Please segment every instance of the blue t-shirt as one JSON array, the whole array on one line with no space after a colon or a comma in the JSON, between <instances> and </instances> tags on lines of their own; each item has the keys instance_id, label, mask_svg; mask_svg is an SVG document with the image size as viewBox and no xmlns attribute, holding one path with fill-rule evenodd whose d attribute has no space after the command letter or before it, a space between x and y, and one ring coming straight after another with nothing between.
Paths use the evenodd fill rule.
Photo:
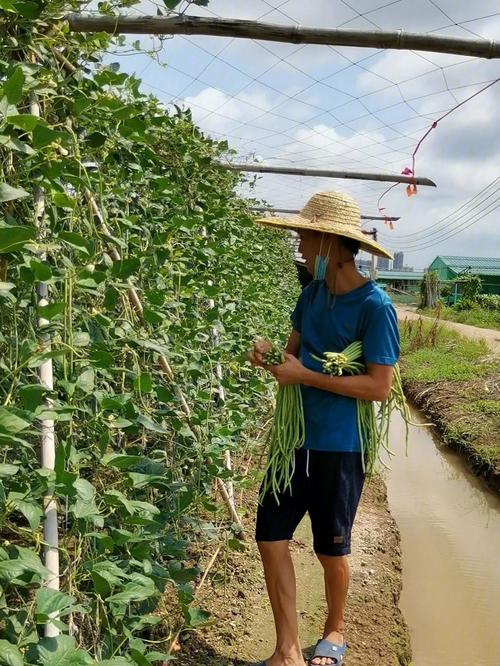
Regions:
<instances>
[{"instance_id":1,"label":"blue t-shirt","mask_svg":"<svg viewBox=\"0 0 500 666\"><path fill-rule=\"evenodd\" d=\"M326 351L340 352L353 341L362 340L364 362L393 366L399 358L399 335L396 313L388 296L372 281L341 295L336 296L333 308L328 305L334 300L324 280L313 280L301 293L291 317L293 328L301 334L299 358L304 366L317 372L322 372L322 364L311 357L311 353L319 357ZM301 385L305 422L305 439L304 448L313 450L355 452L360 451L356 414L356 400L313 387Z\"/></svg>"}]
</instances>

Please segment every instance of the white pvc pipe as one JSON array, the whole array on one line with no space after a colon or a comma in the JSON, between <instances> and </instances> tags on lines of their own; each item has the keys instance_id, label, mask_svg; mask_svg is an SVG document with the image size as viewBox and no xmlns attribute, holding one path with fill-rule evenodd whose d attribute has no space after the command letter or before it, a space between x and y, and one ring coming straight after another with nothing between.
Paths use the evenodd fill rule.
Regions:
<instances>
[{"instance_id":1,"label":"white pvc pipe","mask_svg":"<svg viewBox=\"0 0 500 666\"><path fill-rule=\"evenodd\" d=\"M45 583L48 588L59 590L59 548L57 503L52 493L48 492L43 497L43 507L45 518L43 527L44 543L43 559L45 565L49 572L49 576ZM50 419L43 419L41 426L42 435L40 463L42 468L54 470L55 466L55 436L54 421ZM45 198L43 189L37 185L34 189L35 222L37 229L38 236L41 236L41 226L45 212ZM52 358L47 358L38 369L40 384L46 387L48 391L53 391L53 373ZM50 323L47 319L40 318L38 324L40 333L39 338L42 351L50 351L51 347L50 335L44 332L44 328ZM41 281L37 286L37 298L38 306L43 306L49 304L48 286ZM50 620L45 624L44 633L46 637L54 637L59 635L59 630ZM40 117L40 110L36 95L31 94L30 109L32 115ZM51 401L48 397L45 402L46 406L51 406ZM40 260L45 259L45 255L41 255ZM50 617L57 617L57 612Z\"/></svg>"}]
</instances>

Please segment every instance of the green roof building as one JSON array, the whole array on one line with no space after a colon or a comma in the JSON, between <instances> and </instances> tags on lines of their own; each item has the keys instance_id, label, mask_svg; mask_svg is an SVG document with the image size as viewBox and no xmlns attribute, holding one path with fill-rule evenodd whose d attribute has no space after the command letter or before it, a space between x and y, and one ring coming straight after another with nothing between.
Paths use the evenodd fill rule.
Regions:
<instances>
[{"instance_id":1,"label":"green roof building","mask_svg":"<svg viewBox=\"0 0 500 666\"><path fill-rule=\"evenodd\" d=\"M481 279L483 287L483 293L500 294L500 258L490 258L459 256L437 256L427 269L430 271L436 271L441 281L453 281L463 275L470 274L478 275Z\"/></svg>"}]
</instances>

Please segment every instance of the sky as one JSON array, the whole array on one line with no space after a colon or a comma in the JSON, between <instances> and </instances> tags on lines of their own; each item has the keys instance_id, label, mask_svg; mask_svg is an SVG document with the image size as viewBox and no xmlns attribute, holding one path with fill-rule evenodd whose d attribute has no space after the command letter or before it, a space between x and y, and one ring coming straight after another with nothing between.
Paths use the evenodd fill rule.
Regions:
<instances>
[{"instance_id":1,"label":"sky","mask_svg":"<svg viewBox=\"0 0 500 666\"><path fill-rule=\"evenodd\" d=\"M141 52L119 49L108 57L141 78L143 89L165 102L191 108L194 120L207 135L226 141L237 153L231 160L274 165L395 173L412 166L412 152L434 121L500 76L500 61L436 53L292 44L205 36L141 37L133 36L127 42L140 41ZM379 205L385 208L385 214L401 217L393 230L383 223L376 223L380 242L391 251L405 251L405 264L418 268L427 267L437 255L500 256L500 213L497 209L500 168L500 81L450 113L422 142L416 155L416 175L430 177L438 187L418 187L418 195L408 197L403 185L394 188L377 202L390 183L267 174L249 175L240 195L255 197L274 207L301 208L315 191L336 190L353 195L359 203L363 214L377 215ZM367 30L397 30L500 40L500 3L494 0L366 0L211 0L207 8L192 6L186 10L191 15L258 20L277 24ZM130 10L132 14L155 14L162 4L144 0Z\"/></svg>"}]
</instances>

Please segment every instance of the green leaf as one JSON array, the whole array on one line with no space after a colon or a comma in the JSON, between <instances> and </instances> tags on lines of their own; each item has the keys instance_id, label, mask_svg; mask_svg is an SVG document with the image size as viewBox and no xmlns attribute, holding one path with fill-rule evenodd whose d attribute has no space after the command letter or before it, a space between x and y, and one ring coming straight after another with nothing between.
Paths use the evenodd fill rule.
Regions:
<instances>
[{"instance_id":1,"label":"green leaf","mask_svg":"<svg viewBox=\"0 0 500 666\"><path fill-rule=\"evenodd\" d=\"M97 367L102 368L106 368L110 367L114 364L115 360L112 354L104 350L100 350L93 348L89 355L89 359L92 364Z\"/></svg>"},{"instance_id":2,"label":"green leaf","mask_svg":"<svg viewBox=\"0 0 500 666\"><path fill-rule=\"evenodd\" d=\"M149 308L144 308L143 314L146 322L153 324L160 324L165 320L165 315Z\"/></svg>"},{"instance_id":3,"label":"green leaf","mask_svg":"<svg viewBox=\"0 0 500 666\"><path fill-rule=\"evenodd\" d=\"M26 385L22 386L19 392L22 403L24 408L30 411L33 411L42 404L44 395L47 391L47 388L39 384L33 384L31 385Z\"/></svg>"},{"instance_id":4,"label":"green leaf","mask_svg":"<svg viewBox=\"0 0 500 666\"><path fill-rule=\"evenodd\" d=\"M76 198L70 196L65 193L61 192L52 192L52 200L55 205L62 208L73 210L76 208L77 202Z\"/></svg>"},{"instance_id":5,"label":"green leaf","mask_svg":"<svg viewBox=\"0 0 500 666\"><path fill-rule=\"evenodd\" d=\"M134 508L132 504L126 497L123 493L117 490L111 490L106 493L105 492L103 496L108 505L119 507L123 507L129 515L134 515Z\"/></svg>"},{"instance_id":6,"label":"green leaf","mask_svg":"<svg viewBox=\"0 0 500 666\"><path fill-rule=\"evenodd\" d=\"M40 281L45 281L50 280L52 276L52 272L50 266L47 264L33 259L30 263L30 267L34 274L36 279Z\"/></svg>"},{"instance_id":7,"label":"green leaf","mask_svg":"<svg viewBox=\"0 0 500 666\"><path fill-rule=\"evenodd\" d=\"M10 105L16 105L23 97L23 87L25 78L21 67L19 65L10 76L3 84L3 91Z\"/></svg>"},{"instance_id":8,"label":"green leaf","mask_svg":"<svg viewBox=\"0 0 500 666\"><path fill-rule=\"evenodd\" d=\"M228 540L228 545L230 549L235 550L240 552L244 552L246 551L246 547L244 543L239 539L233 538Z\"/></svg>"},{"instance_id":9,"label":"green leaf","mask_svg":"<svg viewBox=\"0 0 500 666\"><path fill-rule=\"evenodd\" d=\"M0 0L0 8L1 8L6 11L14 13L16 12L16 10L14 6L10 0Z\"/></svg>"},{"instance_id":10,"label":"green leaf","mask_svg":"<svg viewBox=\"0 0 500 666\"><path fill-rule=\"evenodd\" d=\"M25 131L32 131L41 121L37 116L29 114L20 114L7 117L7 122L16 127Z\"/></svg>"},{"instance_id":11,"label":"green leaf","mask_svg":"<svg viewBox=\"0 0 500 666\"><path fill-rule=\"evenodd\" d=\"M169 432L166 428L156 423L149 417L141 413L137 418L137 422L141 424L145 428L151 431L165 434Z\"/></svg>"},{"instance_id":12,"label":"green leaf","mask_svg":"<svg viewBox=\"0 0 500 666\"><path fill-rule=\"evenodd\" d=\"M126 428L134 424L130 420L123 418L119 417L113 420L110 420L108 424L110 428Z\"/></svg>"},{"instance_id":13,"label":"green leaf","mask_svg":"<svg viewBox=\"0 0 500 666\"><path fill-rule=\"evenodd\" d=\"M41 3L32 2L31 0L16 0L15 6L19 14L26 18L31 19L36 19L41 13L43 9L43 4Z\"/></svg>"},{"instance_id":14,"label":"green leaf","mask_svg":"<svg viewBox=\"0 0 500 666\"><path fill-rule=\"evenodd\" d=\"M73 337L73 346L78 347L87 347L90 343L90 336L88 332L82 331L76 331Z\"/></svg>"},{"instance_id":15,"label":"green leaf","mask_svg":"<svg viewBox=\"0 0 500 666\"><path fill-rule=\"evenodd\" d=\"M28 242L34 238L35 230L29 227L13 226L7 226L3 227L0 227L0 254L13 252L22 249ZM1 183L0 185L0 194L1 192ZM1 200L1 193L0 195L0 202Z\"/></svg>"},{"instance_id":16,"label":"green leaf","mask_svg":"<svg viewBox=\"0 0 500 666\"><path fill-rule=\"evenodd\" d=\"M157 593L153 580L141 574L134 573L130 575L131 581L124 586L123 591L108 597L106 601L118 604L127 604L133 602L144 601Z\"/></svg>"},{"instance_id":17,"label":"green leaf","mask_svg":"<svg viewBox=\"0 0 500 666\"><path fill-rule=\"evenodd\" d=\"M151 375L148 373L142 373L136 377L134 381L134 388L142 393L151 393L153 388Z\"/></svg>"},{"instance_id":18,"label":"green leaf","mask_svg":"<svg viewBox=\"0 0 500 666\"><path fill-rule=\"evenodd\" d=\"M86 138L86 142L90 147L95 148L102 146L106 142L107 136L97 131L92 133Z\"/></svg>"},{"instance_id":19,"label":"green leaf","mask_svg":"<svg viewBox=\"0 0 500 666\"><path fill-rule=\"evenodd\" d=\"M18 471L20 466L16 465L4 463L3 463L1 464L0 465L0 478L6 478L12 476L14 476Z\"/></svg>"},{"instance_id":20,"label":"green leaf","mask_svg":"<svg viewBox=\"0 0 500 666\"><path fill-rule=\"evenodd\" d=\"M31 195L25 190L21 188L17 188L12 186L5 182L0 182L0 202L4 202L26 197ZM9 227L9 229L17 229L21 228L23 229L26 227Z\"/></svg>"},{"instance_id":21,"label":"green leaf","mask_svg":"<svg viewBox=\"0 0 500 666\"><path fill-rule=\"evenodd\" d=\"M208 621L210 617L210 613L201 609L197 608L190 607L185 610L184 614L186 621L190 627L198 627L204 624Z\"/></svg>"},{"instance_id":22,"label":"green leaf","mask_svg":"<svg viewBox=\"0 0 500 666\"><path fill-rule=\"evenodd\" d=\"M75 599L61 591L45 587L37 590L36 601L36 621L41 624L47 621L52 614L56 614L62 616L69 614L73 609L75 603Z\"/></svg>"},{"instance_id":23,"label":"green leaf","mask_svg":"<svg viewBox=\"0 0 500 666\"><path fill-rule=\"evenodd\" d=\"M140 259L133 257L135 258L124 259L120 261L115 262L112 269L112 276L121 279L125 279L137 271L140 267Z\"/></svg>"},{"instance_id":24,"label":"green leaf","mask_svg":"<svg viewBox=\"0 0 500 666\"><path fill-rule=\"evenodd\" d=\"M33 130L33 148L39 149L47 146L53 143L67 143L71 142L71 136L64 132L60 132L41 124L37 124Z\"/></svg>"},{"instance_id":25,"label":"green leaf","mask_svg":"<svg viewBox=\"0 0 500 666\"><path fill-rule=\"evenodd\" d=\"M61 232L58 238L71 246L89 256L91 247L90 243L84 237L77 233L73 232Z\"/></svg>"},{"instance_id":26,"label":"green leaf","mask_svg":"<svg viewBox=\"0 0 500 666\"><path fill-rule=\"evenodd\" d=\"M22 655L17 646L14 645L6 640L0 639L0 663L4 666L24 666L24 660ZM3 2L0 1L0 7Z\"/></svg>"},{"instance_id":27,"label":"green leaf","mask_svg":"<svg viewBox=\"0 0 500 666\"><path fill-rule=\"evenodd\" d=\"M32 550L17 545L14 550L18 557L0 561L0 577L9 582L27 572L38 574L45 579L49 574L48 570L44 567L38 556Z\"/></svg>"},{"instance_id":28,"label":"green leaf","mask_svg":"<svg viewBox=\"0 0 500 666\"><path fill-rule=\"evenodd\" d=\"M53 638L45 638L41 639L37 646L38 658L40 666L85 666L89 664L95 664L94 660L85 652L81 649L77 649L75 639L71 636L62 634Z\"/></svg>"},{"instance_id":29,"label":"green leaf","mask_svg":"<svg viewBox=\"0 0 500 666\"><path fill-rule=\"evenodd\" d=\"M29 423L12 413L9 409L2 406L0 409L0 432L11 434L16 434L29 427Z\"/></svg>"},{"instance_id":30,"label":"green leaf","mask_svg":"<svg viewBox=\"0 0 500 666\"><path fill-rule=\"evenodd\" d=\"M138 666L151 666L152 662L147 659L138 649L135 649L131 647L130 650L130 654L134 662Z\"/></svg>"},{"instance_id":31,"label":"green leaf","mask_svg":"<svg viewBox=\"0 0 500 666\"><path fill-rule=\"evenodd\" d=\"M90 501L94 499L96 492L95 488L90 482L82 478L78 478L73 484L79 498L85 501Z\"/></svg>"},{"instance_id":32,"label":"green leaf","mask_svg":"<svg viewBox=\"0 0 500 666\"><path fill-rule=\"evenodd\" d=\"M95 382L95 374L93 368L88 368L82 372L78 378L76 384L83 392L89 394L94 390Z\"/></svg>"},{"instance_id":33,"label":"green leaf","mask_svg":"<svg viewBox=\"0 0 500 666\"><path fill-rule=\"evenodd\" d=\"M7 500L12 503L16 510L22 513L28 521L33 532L37 530L41 519L43 515L43 512L39 505L32 501L25 500L25 494L14 492L10 492Z\"/></svg>"},{"instance_id":34,"label":"green leaf","mask_svg":"<svg viewBox=\"0 0 500 666\"><path fill-rule=\"evenodd\" d=\"M0 145L7 149L15 151L27 155L35 155L36 153L29 144L25 142L20 140L16 137L12 137L7 135L0 135Z\"/></svg>"},{"instance_id":35,"label":"green leaf","mask_svg":"<svg viewBox=\"0 0 500 666\"><path fill-rule=\"evenodd\" d=\"M157 386L155 390L157 397L160 402L167 404L171 403L175 398L173 391L166 387Z\"/></svg>"},{"instance_id":36,"label":"green leaf","mask_svg":"<svg viewBox=\"0 0 500 666\"><path fill-rule=\"evenodd\" d=\"M55 303L50 303L46 305L37 307L37 311L40 317L49 321L55 317L63 313L65 309L65 302L57 302Z\"/></svg>"},{"instance_id":37,"label":"green leaf","mask_svg":"<svg viewBox=\"0 0 500 666\"><path fill-rule=\"evenodd\" d=\"M97 521L95 520L100 518L98 507L93 499L89 501L80 499L77 499L72 507L72 511L76 519L82 519Z\"/></svg>"},{"instance_id":38,"label":"green leaf","mask_svg":"<svg viewBox=\"0 0 500 666\"><path fill-rule=\"evenodd\" d=\"M102 464L106 466L110 466L115 467L119 469L127 469L136 465L141 462L143 458L142 456L134 455L129 455L120 453L116 453L112 452L104 455L101 460Z\"/></svg>"}]
</instances>

